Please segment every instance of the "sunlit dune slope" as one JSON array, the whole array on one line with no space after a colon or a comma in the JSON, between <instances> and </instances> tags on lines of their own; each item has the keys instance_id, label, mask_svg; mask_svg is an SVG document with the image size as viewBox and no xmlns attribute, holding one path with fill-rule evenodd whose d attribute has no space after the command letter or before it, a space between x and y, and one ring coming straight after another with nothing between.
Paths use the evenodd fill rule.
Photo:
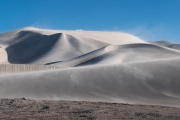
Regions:
<instances>
[{"instance_id":1,"label":"sunlit dune slope","mask_svg":"<svg viewBox=\"0 0 180 120\"><path fill-rule=\"evenodd\" d=\"M4 48L0 45L0 64L4 63L8 63L7 53Z\"/></svg>"}]
</instances>

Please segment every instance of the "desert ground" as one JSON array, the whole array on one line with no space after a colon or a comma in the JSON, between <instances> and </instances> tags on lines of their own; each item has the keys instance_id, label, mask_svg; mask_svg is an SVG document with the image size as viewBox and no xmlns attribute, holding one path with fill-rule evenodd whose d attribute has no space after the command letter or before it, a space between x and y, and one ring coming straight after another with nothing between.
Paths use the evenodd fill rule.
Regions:
<instances>
[{"instance_id":1,"label":"desert ground","mask_svg":"<svg viewBox=\"0 0 180 120\"><path fill-rule=\"evenodd\" d=\"M24 98L20 98L22 99L1 99L0 102L0 119L20 119L24 120L29 119L35 120L33 119L47 119L47 120L51 119L55 120L58 119L62 119L67 120L72 119L76 120L79 119L84 120L101 119L105 120L116 119L151 119L168 120L172 119L175 120L179 120L180 118L180 108L173 107L169 107L154 105L140 105L136 104L132 105L133 104L113 103L98 102L76 101L64 101L42 100L27 100Z\"/></svg>"},{"instance_id":2,"label":"desert ground","mask_svg":"<svg viewBox=\"0 0 180 120\"><path fill-rule=\"evenodd\" d=\"M31 27L26 27L0 34L0 88L1 110L2 118L30 118L39 118L47 116L56 118L58 117L70 119L76 119L76 117L84 119L88 118L103 119L117 118L138 119L145 119L158 117L158 119L168 119L168 117L175 119L179 119L180 95L180 45L164 41L148 42L133 35L121 32L98 31L66 30L54 30L42 29ZM45 105L49 107L46 109L41 108ZM24 97L28 100L19 99ZM2 111L7 112L6 114Z\"/></svg>"}]
</instances>

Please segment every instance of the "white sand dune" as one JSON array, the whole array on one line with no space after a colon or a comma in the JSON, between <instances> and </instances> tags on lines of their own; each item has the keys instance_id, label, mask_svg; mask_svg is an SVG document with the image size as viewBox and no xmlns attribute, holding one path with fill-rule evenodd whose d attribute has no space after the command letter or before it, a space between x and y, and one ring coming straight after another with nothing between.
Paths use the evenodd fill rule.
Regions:
<instances>
[{"instance_id":1,"label":"white sand dune","mask_svg":"<svg viewBox=\"0 0 180 120\"><path fill-rule=\"evenodd\" d=\"M26 97L32 99L45 99L78 100L97 101L134 103L145 104L154 104L165 105L180 106L180 74L180 51L169 48L163 45L152 43L148 43L134 36L125 33L115 32L82 31L52 30L46 30L28 27L1 34L0 35L0 98L9 98ZM162 44L166 44L164 41Z\"/></svg>"},{"instance_id":2,"label":"white sand dune","mask_svg":"<svg viewBox=\"0 0 180 120\"><path fill-rule=\"evenodd\" d=\"M93 66L72 68L61 70L54 70L38 72L27 73L5 76L0 76L0 96L5 98L24 97L36 99L51 99L74 100L101 101L112 102L138 103L141 104L154 104L167 105L180 106L180 90L179 92L180 84L180 73L180 59L151 61L147 62L129 63L111 65Z\"/></svg>"}]
</instances>

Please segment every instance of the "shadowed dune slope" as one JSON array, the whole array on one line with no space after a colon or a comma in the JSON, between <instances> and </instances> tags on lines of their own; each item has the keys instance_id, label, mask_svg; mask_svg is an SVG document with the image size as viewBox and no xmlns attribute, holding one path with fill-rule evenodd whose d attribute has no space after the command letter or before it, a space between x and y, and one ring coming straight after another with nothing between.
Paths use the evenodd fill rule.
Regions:
<instances>
[{"instance_id":1,"label":"shadowed dune slope","mask_svg":"<svg viewBox=\"0 0 180 120\"><path fill-rule=\"evenodd\" d=\"M45 35L35 34L37 33L22 32L24 33L20 33L23 37L27 35L27 33L29 37L25 39L16 39L19 41L14 41L11 45L6 48L6 49L8 56L8 61L11 63L17 64L24 63L29 63L41 58L49 51L52 49L52 48L56 43L61 34L57 34L49 36Z\"/></svg>"},{"instance_id":2,"label":"shadowed dune slope","mask_svg":"<svg viewBox=\"0 0 180 120\"><path fill-rule=\"evenodd\" d=\"M8 55L8 60L10 63L17 64L31 63L32 64L44 64L49 62L58 61L62 61L64 60L73 58L87 53L100 48L108 45L109 44L97 41L96 41L92 39L83 39L69 35L61 34L63 33L58 33L51 35L45 35L28 31L23 31L19 33L18 32L18 37L14 38L14 40L9 40L7 48L6 46L6 50Z\"/></svg>"},{"instance_id":3,"label":"shadowed dune slope","mask_svg":"<svg viewBox=\"0 0 180 120\"><path fill-rule=\"evenodd\" d=\"M73 100L101 101L112 102L120 102L146 104L154 104L167 105L180 106L180 94L179 90L180 86L180 61L179 57L178 59L170 59L153 61L133 63L110 65L83 67L60 70L56 70L37 72L26 73L6 76L1 76L0 79L0 98L6 98L23 97L37 99L50 99Z\"/></svg>"}]
</instances>

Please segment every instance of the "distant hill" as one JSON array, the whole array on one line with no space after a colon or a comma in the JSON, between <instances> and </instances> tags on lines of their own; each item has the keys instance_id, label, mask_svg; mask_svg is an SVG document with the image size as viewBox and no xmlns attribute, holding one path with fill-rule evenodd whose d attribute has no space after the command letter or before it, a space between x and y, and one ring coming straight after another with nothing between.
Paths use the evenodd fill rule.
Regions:
<instances>
[{"instance_id":1,"label":"distant hill","mask_svg":"<svg viewBox=\"0 0 180 120\"><path fill-rule=\"evenodd\" d=\"M149 43L151 43L162 46L166 46L172 44L171 42L163 41L152 41Z\"/></svg>"},{"instance_id":2,"label":"distant hill","mask_svg":"<svg viewBox=\"0 0 180 120\"><path fill-rule=\"evenodd\" d=\"M172 44L165 46L173 49L175 49L180 50L180 44Z\"/></svg>"},{"instance_id":3,"label":"distant hill","mask_svg":"<svg viewBox=\"0 0 180 120\"><path fill-rule=\"evenodd\" d=\"M180 50L180 44L177 44L165 41L151 41L153 42L149 42L151 43L162 46L174 49L179 50Z\"/></svg>"}]
</instances>

